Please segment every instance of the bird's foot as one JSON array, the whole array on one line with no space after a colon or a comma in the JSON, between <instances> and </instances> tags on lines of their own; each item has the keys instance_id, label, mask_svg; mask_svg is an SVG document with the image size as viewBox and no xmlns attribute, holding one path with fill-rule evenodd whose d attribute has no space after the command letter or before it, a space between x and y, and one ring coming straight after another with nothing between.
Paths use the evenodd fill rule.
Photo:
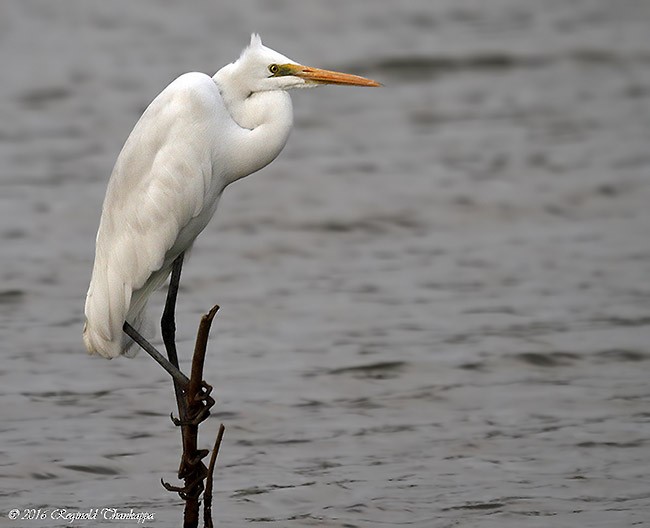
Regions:
<instances>
[{"instance_id":1,"label":"bird's foot","mask_svg":"<svg viewBox=\"0 0 650 528\"><path fill-rule=\"evenodd\" d=\"M216 402L210 395L212 391L212 386L202 380L200 392L196 394L194 400L186 411L190 416L185 419L181 418L176 418L172 413L170 416L172 423L176 426L189 426L187 425L197 426L204 421L210 416L210 409L214 406Z\"/></svg>"},{"instance_id":2,"label":"bird's foot","mask_svg":"<svg viewBox=\"0 0 650 528\"><path fill-rule=\"evenodd\" d=\"M186 420L176 418L172 413L170 416L172 423L176 426L197 426L208 418L210 415L209 407L204 407L194 416Z\"/></svg>"},{"instance_id":3,"label":"bird's foot","mask_svg":"<svg viewBox=\"0 0 650 528\"><path fill-rule=\"evenodd\" d=\"M161 479L161 483L164 488L169 491L178 493L181 499L186 500L199 498L204 489L204 477L197 478L188 483L183 486L175 486L168 483Z\"/></svg>"}]
</instances>

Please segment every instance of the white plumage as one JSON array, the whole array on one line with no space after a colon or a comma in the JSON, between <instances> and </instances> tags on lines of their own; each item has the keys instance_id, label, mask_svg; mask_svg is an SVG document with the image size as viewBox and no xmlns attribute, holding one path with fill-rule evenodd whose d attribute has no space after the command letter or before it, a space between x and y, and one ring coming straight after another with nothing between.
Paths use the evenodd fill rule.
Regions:
<instances>
[{"instance_id":1,"label":"white plumage","mask_svg":"<svg viewBox=\"0 0 650 528\"><path fill-rule=\"evenodd\" d=\"M175 80L154 99L135 126L119 155L108 185L96 241L95 261L85 306L84 343L89 353L109 358L128 353L132 341L122 331L125 320L141 333L146 329L144 313L149 295L165 281L177 256L189 249L214 214L219 198L227 185L262 168L273 160L284 147L292 126L292 108L287 89L328 83L374 86L379 84L364 78L302 66L263 45L258 35L252 35L250 44L237 61L222 68L213 77L200 73L187 73Z\"/></svg>"}]
</instances>

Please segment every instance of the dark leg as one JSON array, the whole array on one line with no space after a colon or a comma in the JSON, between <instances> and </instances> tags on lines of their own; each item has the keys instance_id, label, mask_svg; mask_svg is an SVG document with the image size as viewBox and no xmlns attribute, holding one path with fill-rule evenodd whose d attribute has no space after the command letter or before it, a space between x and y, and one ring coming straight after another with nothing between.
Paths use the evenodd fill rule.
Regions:
<instances>
[{"instance_id":1,"label":"dark leg","mask_svg":"<svg viewBox=\"0 0 650 528\"><path fill-rule=\"evenodd\" d=\"M161 333L168 357L170 363L178 369L179 365L175 339L176 328L175 321L175 310L180 277L185 253L181 253L173 262L171 276L165 306L161 320ZM174 378L174 386L180 421L186 420L187 410L187 405L184 390L188 386L180 383Z\"/></svg>"},{"instance_id":2,"label":"dark leg","mask_svg":"<svg viewBox=\"0 0 650 528\"><path fill-rule=\"evenodd\" d=\"M189 380L180 370L163 356L136 330L127 322L125 322L123 328L124 332L130 337L168 372L173 378L175 383L177 383L183 387L187 387Z\"/></svg>"}]
</instances>

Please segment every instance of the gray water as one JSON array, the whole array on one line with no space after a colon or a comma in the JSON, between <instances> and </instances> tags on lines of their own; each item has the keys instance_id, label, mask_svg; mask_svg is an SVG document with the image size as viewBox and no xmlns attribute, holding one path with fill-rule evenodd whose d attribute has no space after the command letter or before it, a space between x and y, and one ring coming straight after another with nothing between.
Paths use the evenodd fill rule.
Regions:
<instances>
[{"instance_id":1,"label":"gray water","mask_svg":"<svg viewBox=\"0 0 650 528\"><path fill-rule=\"evenodd\" d=\"M77 512L106 508L155 514L148 526L179 527L182 502L159 485L160 477L175 483L180 436L167 417L175 405L169 379L146 355L108 362L86 356L81 343L82 310L92 262L94 238L107 179L123 141L148 102L179 73L195 70L211 73L237 57L252 31L260 31L266 44L303 63L361 74L383 81L384 89L325 88L294 93L296 127L284 152L271 166L230 188L185 266L178 310L179 346L186 370L199 317L216 302L223 306L213 328L205 375L219 400L213 417L203 425L202 447L210 446L220 421L228 427L217 465L214 520L221 526L605 527L650 526L650 386L650 3L644 1L578 0L249 2L18 1L0 3L0 328L2 359L0 370L0 526L71 526L63 520L8 521L9 509ZM73 526L136 526L100 520L73 522ZM152 300L151 314L158 317L163 299L161 293Z\"/></svg>"}]
</instances>

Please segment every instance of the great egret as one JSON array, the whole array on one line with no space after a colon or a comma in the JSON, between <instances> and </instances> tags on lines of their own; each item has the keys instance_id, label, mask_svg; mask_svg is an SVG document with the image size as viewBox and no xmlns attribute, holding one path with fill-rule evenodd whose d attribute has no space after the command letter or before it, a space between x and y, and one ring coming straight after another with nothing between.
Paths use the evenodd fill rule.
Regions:
<instances>
[{"instance_id":1,"label":"great egret","mask_svg":"<svg viewBox=\"0 0 650 528\"><path fill-rule=\"evenodd\" d=\"M176 79L155 98L138 121L120 153L109 181L96 240L96 252L92 276L85 304L84 344L90 354L97 354L110 359L128 353L133 341L122 332L126 321L139 333L144 325L144 311L150 294L163 283L170 274L174 262L182 263L182 256L213 216L220 196L227 185L262 168L275 159L285 145L292 126L292 105L287 90L329 84L375 87L381 84L362 77L304 66L263 45L259 36L253 33L249 45L236 61L220 69L213 77L200 73L187 73Z\"/></svg>"}]
</instances>

